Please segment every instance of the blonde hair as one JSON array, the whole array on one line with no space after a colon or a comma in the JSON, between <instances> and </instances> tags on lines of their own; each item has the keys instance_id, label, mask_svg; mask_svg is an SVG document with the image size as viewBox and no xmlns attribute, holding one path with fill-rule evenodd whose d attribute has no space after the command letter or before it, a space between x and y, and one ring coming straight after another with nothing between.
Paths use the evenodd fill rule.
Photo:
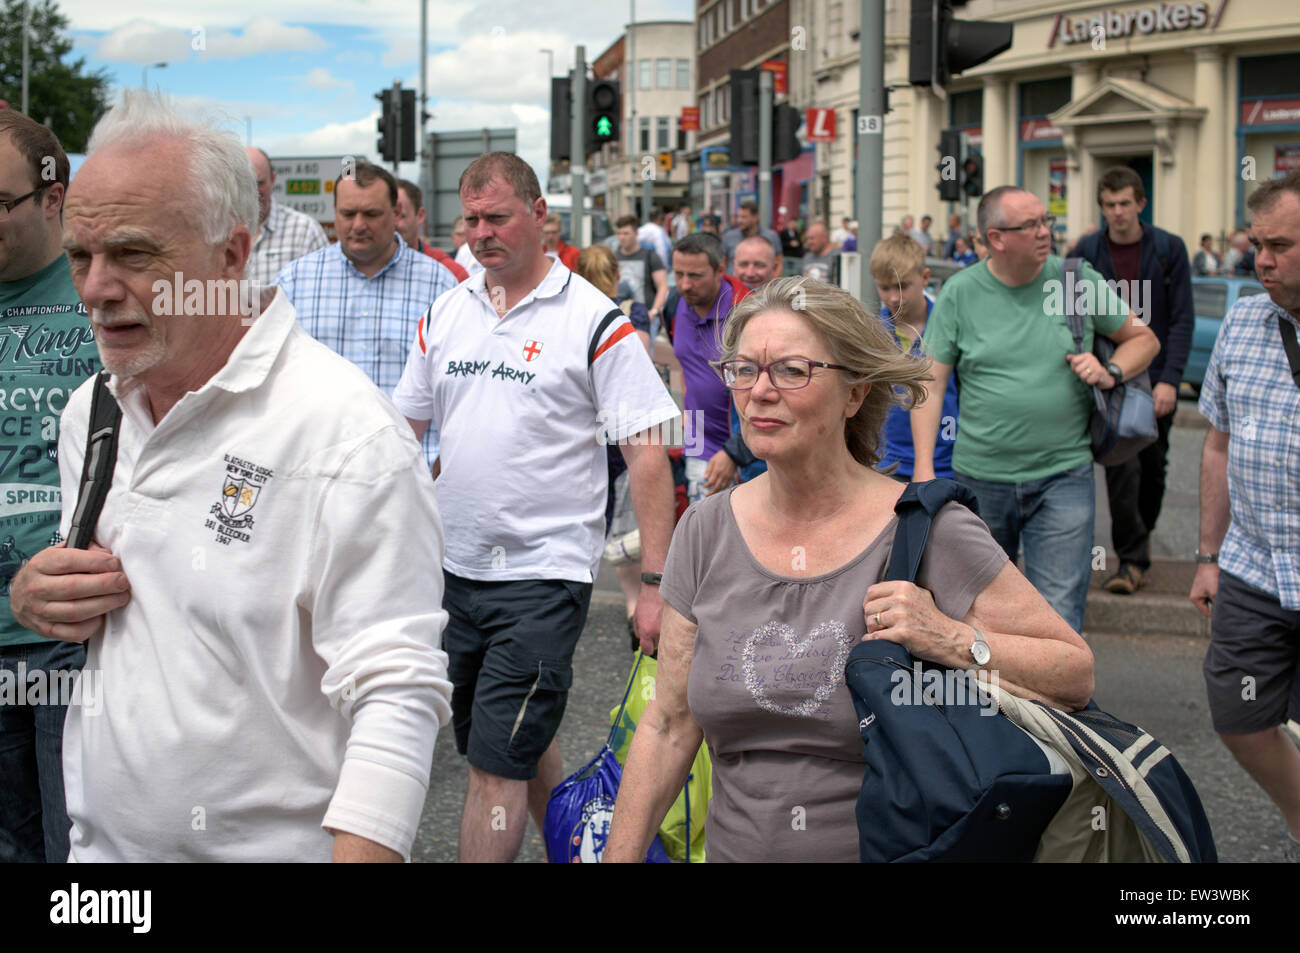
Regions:
<instances>
[{"instance_id":1,"label":"blonde hair","mask_svg":"<svg viewBox=\"0 0 1300 953\"><path fill-rule=\"evenodd\" d=\"M878 284L889 286L900 282L902 278L914 273L919 275L925 268L925 251L915 239L905 235L899 234L884 239L877 243L871 255L869 265L870 273Z\"/></svg>"},{"instance_id":2,"label":"blonde hair","mask_svg":"<svg viewBox=\"0 0 1300 953\"><path fill-rule=\"evenodd\" d=\"M594 245L582 250L578 256L576 273L612 299L616 296L619 272L617 260L610 249L602 245Z\"/></svg>"},{"instance_id":3,"label":"blonde hair","mask_svg":"<svg viewBox=\"0 0 1300 953\"><path fill-rule=\"evenodd\" d=\"M879 460L882 431L891 406L895 404L909 409L924 399L925 391L920 381L929 379L930 359L902 353L892 335L853 296L836 286L804 277L778 278L763 285L733 307L722 332L720 362L735 359L743 329L756 315L771 311L783 311L803 318L821 336L831 355L831 362L853 368L855 372L843 372L850 384L867 383L873 384L856 414L845 422L845 443L851 455L862 465L873 468Z\"/></svg>"}]
</instances>

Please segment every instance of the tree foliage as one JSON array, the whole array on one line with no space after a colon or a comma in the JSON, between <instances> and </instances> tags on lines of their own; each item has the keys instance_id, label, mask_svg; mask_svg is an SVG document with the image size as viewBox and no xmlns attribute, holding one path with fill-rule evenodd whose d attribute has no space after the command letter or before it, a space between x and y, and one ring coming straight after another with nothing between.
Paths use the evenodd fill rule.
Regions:
<instances>
[{"instance_id":1,"label":"tree foliage","mask_svg":"<svg viewBox=\"0 0 1300 953\"><path fill-rule=\"evenodd\" d=\"M94 124L107 109L109 80L106 69L87 73L85 58L67 61L74 45L66 30L70 20L58 10L55 0L30 0L29 75L29 115L51 127L68 153L83 152ZM22 40L23 0L0 0L0 99L6 100L12 109L21 109L22 71Z\"/></svg>"}]
</instances>

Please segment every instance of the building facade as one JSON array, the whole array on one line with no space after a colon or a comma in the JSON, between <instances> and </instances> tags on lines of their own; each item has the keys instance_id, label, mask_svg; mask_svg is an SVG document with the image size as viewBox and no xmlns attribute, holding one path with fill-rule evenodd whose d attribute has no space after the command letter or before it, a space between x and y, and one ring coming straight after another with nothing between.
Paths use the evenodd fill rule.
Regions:
<instances>
[{"instance_id":1,"label":"building facade","mask_svg":"<svg viewBox=\"0 0 1300 953\"><path fill-rule=\"evenodd\" d=\"M1130 165L1144 180L1149 205L1144 216L1183 237L1191 247L1202 233L1221 236L1246 220L1245 200L1257 182L1300 167L1300 4L1260 0L1146 0L1126 3L1089 0L973 0L958 9L960 19L1011 22L1015 27L1011 49L952 80L944 96L907 85L909 9L908 0L886 0L885 84L893 88L885 125L884 222L886 234L905 214L934 216L938 232L948 212L960 212L973 224L974 199L949 205L938 200L939 133L947 127L964 131L967 149L982 155L984 189L1009 182L1032 190L1058 217L1058 237L1072 240L1101 219L1094 194L1099 174L1112 164ZM794 104L835 108L839 130L854 129L858 96L858 0L791 0L791 24L808 26L806 55L791 51L790 84ZM853 212L853 135L816 147L816 214L834 221Z\"/></svg>"},{"instance_id":2,"label":"building facade","mask_svg":"<svg viewBox=\"0 0 1300 953\"><path fill-rule=\"evenodd\" d=\"M595 59L591 71L596 78L618 80L622 97L621 147L606 146L592 162L591 191L595 203L604 207L612 220L629 213L645 220L647 211L642 208L646 182L650 182L652 202L666 209L673 209L688 196L689 172L683 158L694 146L694 133L679 130L682 108L695 103L694 25L689 21L638 22ZM663 153L671 154L671 169L665 168L660 159Z\"/></svg>"}]
</instances>

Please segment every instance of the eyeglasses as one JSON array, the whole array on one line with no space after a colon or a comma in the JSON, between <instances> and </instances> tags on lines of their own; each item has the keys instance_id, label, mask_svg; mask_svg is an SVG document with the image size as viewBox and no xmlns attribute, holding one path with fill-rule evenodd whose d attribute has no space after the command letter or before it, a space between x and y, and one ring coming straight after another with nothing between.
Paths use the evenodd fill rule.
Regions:
<instances>
[{"instance_id":1,"label":"eyeglasses","mask_svg":"<svg viewBox=\"0 0 1300 953\"><path fill-rule=\"evenodd\" d=\"M0 218L7 217L11 210L26 200L40 193L47 186L41 186L26 194L17 198L10 200L4 200L0 201L0 209L3 213Z\"/></svg>"},{"instance_id":2,"label":"eyeglasses","mask_svg":"<svg viewBox=\"0 0 1300 953\"><path fill-rule=\"evenodd\" d=\"M1057 216L1048 215L1042 218L1028 222L1018 226L996 226L989 229L991 230L1010 231L1035 230L1044 227L1051 231L1057 221Z\"/></svg>"},{"instance_id":3,"label":"eyeglasses","mask_svg":"<svg viewBox=\"0 0 1300 953\"><path fill-rule=\"evenodd\" d=\"M849 367L799 358L784 358L770 363L761 365L754 362L736 360L723 362L719 365L722 372L724 385L730 390L748 390L755 386L762 372L767 370L769 379L775 388L782 390L794 390L806 387L811 381L813 367L852 371Z\"/></svg>"}]
</instances>

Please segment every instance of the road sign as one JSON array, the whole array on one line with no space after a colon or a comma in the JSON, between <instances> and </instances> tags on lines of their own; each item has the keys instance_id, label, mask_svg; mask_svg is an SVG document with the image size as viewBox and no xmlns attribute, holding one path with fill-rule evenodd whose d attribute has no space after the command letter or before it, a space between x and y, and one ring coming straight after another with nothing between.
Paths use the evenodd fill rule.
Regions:
<instances>
[{"instance_id":1,"label":"road sign","mask_svg":"<svg viewBox=\"0 0 1300 953\"><path fill-rule=\"evenodd\" d=\"M834 142L836 138L836 110L829 108L809 108L806 112L806 122L807 138L809 142Z\"/></svg>"},{"instance_id":2,"label":"road sign","mask_svg":"<svg viewBox=\"0 0 1300 953\"><path fill-rule=\"evenodd\" d=\"M301 157L271 158L271 165L275 175L273 199L280 204L308 215L323 224L332 222L334 218L333 194L335 182L342 172L344 156L328 156L324 157Z\"/></svg>"}]
</instances>

